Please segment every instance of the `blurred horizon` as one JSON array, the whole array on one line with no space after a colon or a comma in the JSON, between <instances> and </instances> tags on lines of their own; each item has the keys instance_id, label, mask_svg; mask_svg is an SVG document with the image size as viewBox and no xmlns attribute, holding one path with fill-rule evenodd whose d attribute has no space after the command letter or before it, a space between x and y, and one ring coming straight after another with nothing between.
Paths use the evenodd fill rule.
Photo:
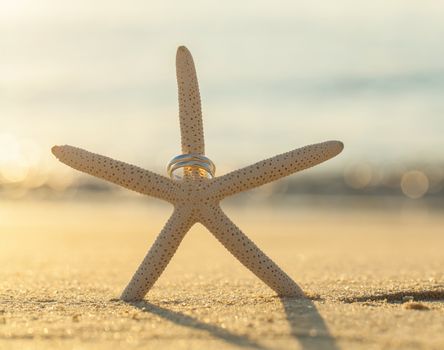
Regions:
<instances>
[{"instance_id":1,"label":"blurred horizon","mask_svg":"<svg viewBox=\"0 0 444 350\"><path fill-rule=\"evenodd\" d=\"M372 2L341 0L332 4L319 1L282 1L278 7L263 1L209 3L201 1L156 3L143 1L86 1L66 2L54 1L0 0L0 155L0 195L5 198L29 198L39 191L50 197L55 193L78 191L97 192L97 182L57 162L49 150L53 144L69 144L165 174L164 167L169 159L180 152L180 141L174 60L177 46L186 45L193 54L200 83L207 154L216 164L219 174L304 145L334 139L343 141L346 147L341 155L316 168L263 191L287 196L300 195L371 196L402 196L406 198L442 198L444 178L444 98L444 46L440 44L444 33L444 18L440 4L416 1ZM113 192L114 188L103 185L103 191Z\"/></svg>"}]
</instances>

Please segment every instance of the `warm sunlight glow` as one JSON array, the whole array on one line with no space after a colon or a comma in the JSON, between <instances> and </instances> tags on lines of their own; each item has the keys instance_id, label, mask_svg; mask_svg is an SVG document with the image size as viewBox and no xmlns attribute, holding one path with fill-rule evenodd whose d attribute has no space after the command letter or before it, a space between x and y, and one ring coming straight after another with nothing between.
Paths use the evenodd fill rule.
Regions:
<instances>
[{"instance_id":1,"label":"warm sunlight glow","mask_svg":"<svg viewBox=\"0 0 444 350\"><path fill-rule=\"evenodd\" d=\"M12 183L17 182L23 181L26 177L28 169L24 158L21 153L20 146L16 138L15 139L12 135L4 134L0 136L0 173L2 181L7 183L12 181Z\"/></svg>"},{"instance_id":2,"label":"warm sunlight glow","mask_svg":"<svg viewBox=\"0 0 444 350\"><path fill-rule=\"evenodd\" d=\"M30 140L20 140L10 134L0 134L0 183L19 183L25 181L25 180L30 172L30 167L36 167L39 165L40 157L40 151L37 145Z\"/></svg>"},{"instance_id":3,"label":"warm sunlight glow","mask_svg":"<svg viewBox=\"0 0 444 350\"><path fill-rule=\"evenodd\" d=\"M3 164L8 162L17 160L20 156L20 148L17 139L11 135L7 134L0 134L0 164Z\"/></svg>"},{"instance_id":4,"label":"warm sunlight glow","mask_svg":"<svg viewBox=\"0 0 444 350\"><path fill-rule=\"evenodd\" d=\"M23 181L26 177L28 173L28 169L26 165L22 163L18 162L15 163L7 164L2 170L1 174L6 183L7 182L14 183Z\"/></svg>"}]
</instances>

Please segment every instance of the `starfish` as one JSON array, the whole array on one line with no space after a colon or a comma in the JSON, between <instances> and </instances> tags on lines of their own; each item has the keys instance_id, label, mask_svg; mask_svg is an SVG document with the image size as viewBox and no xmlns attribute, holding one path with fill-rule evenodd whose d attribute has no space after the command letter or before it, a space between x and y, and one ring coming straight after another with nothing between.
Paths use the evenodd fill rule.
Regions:
<instances>
[{"instance_id":1,"label":"starfish","mask_svg":"<svg viewBox=\"0 0 444 350\"><path fill-rule=\"evenodd\" d=\"M226 197L266 184L325 161L339 154L344 147L341 141L328 141L299 148L262 161L218 177L214 176L214 164L205 156L203 128L199 87L193 59L188 49L182 46L177 49L176 62L182 154L170 165L169 172L174 174L174 169L181 168L183 175L179 178L173 176L169 178L141 168L78 148L67 145L53 147L52 152L59 160L75 169L108 181L134 191L169 202L174 206L173 212L122 294L121 299L128 301L142 300L160 276L173 256L185 235L195 223L200 222L217 238L230 253L280 296L304 296L302 290L283 270L255 245L229 218L221 209L220 202Z\"/></svg>"}]
</instances>

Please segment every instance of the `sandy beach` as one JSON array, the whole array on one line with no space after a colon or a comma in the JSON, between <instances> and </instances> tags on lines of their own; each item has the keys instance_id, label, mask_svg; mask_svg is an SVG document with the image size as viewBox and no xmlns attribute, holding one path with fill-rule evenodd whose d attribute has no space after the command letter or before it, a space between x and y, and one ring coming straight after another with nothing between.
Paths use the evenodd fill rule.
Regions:
<instances>
[{"instance_id":1,"label":"sandy beach","mask_svg":"<svg viewBox=\"0 0 444 350\"><path fill-rule=\"evenodd\" d=\"M257 244L295 279L310 299L280 299L240 264L200 225L195 225L185 238L176 255L144 302L129 304L119 301L118 297L170 213L170 208L125 201L92 202L0 202L0 349L104 349L127 348L180 349L442 349L444 345L444 254L443 217L437 214L410 212L399 213L347 212L322 210L299 212L277 208L225 207L227 213Z\"/></svg>"}]
</instances>

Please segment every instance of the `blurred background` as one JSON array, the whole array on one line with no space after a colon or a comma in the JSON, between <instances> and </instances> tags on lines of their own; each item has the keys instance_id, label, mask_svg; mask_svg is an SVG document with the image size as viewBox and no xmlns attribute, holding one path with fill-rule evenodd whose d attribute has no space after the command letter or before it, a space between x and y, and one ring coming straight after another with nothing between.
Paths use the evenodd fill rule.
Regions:
<instances>
[{"instance_id":1,"label":"blurred background","mask_svg":"<svg viewBox=\"0 0 444 350\"><path fill-rule=\"evenodd\" d=\"M63 201L120 200L156 202L77 172L56 161L49 150L52 145L70 144L165 174L165 163L180 152L180 141L175 73L175 52L178 45L186 45L193 53L199 77L203 107L207 155L217 164L219 174L307 144L336 139L344 142L346 148L340 156L312 169L229 200L235 205L281 205L291 208L363 209L403 211L413 209L427 214L444 208L444 45L444 15L442 2L416 1L368 1L340 0L333 2L317 1L174 1L112 1L0 0L0 202L37 203L41 201Z\"/></svg>"}]
</instances>

